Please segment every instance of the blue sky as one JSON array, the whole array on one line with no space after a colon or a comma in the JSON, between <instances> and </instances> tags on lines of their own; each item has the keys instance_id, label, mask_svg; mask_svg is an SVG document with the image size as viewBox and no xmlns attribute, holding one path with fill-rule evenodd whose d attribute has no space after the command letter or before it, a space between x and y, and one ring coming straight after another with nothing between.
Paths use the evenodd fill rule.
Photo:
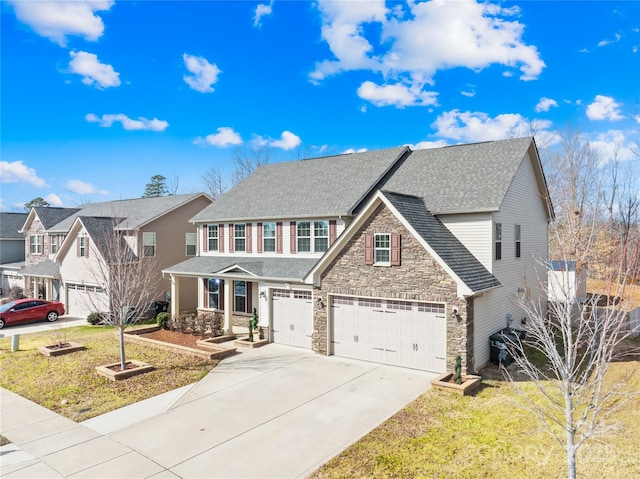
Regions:
<instances>
[{"instance_id":1,"label":"blue sky","mask_svg":"<svg viewBox=\"0 0 640 479\"><path fill-rule=\"evenodd\" d=\"M159 174L178 184L179 192L205 191L201 176L213 166L231 178L236 150L266 149L274 162L409 144L417 148L500 139L537 131L553 141L556 131L570 128L586 134L607 158L618 144L620 159L633 160L629 147L640 141L640 1L529 1L476 3L464 0L414 2L354 1L110 1L1 1L1 178L0 210L21 211L24 203L40 195L55 207L141 196L152 175Z\"/></svg>"}]
</instances>

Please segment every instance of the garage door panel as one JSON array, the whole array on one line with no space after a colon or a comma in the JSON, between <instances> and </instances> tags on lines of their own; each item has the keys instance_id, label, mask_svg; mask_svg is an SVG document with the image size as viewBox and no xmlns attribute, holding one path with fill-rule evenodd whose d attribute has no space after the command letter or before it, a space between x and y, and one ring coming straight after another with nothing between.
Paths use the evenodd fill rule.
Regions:
<instances>
[{"instance_id":1,"label":"garage door panel","mask_svg":"<svg viewBox=\"0 0 640 479\"><path fill-rule=\"evenodd\" d=\"M312 345L313 323L313 307L311 293L310 291L297 290L274 290L272 295L273 313L273 342L311 349Z\"/></svg>"},{"instance_id":2,"label":"garage door panel","mask_svg":"<svg viewBox=\"0 0 640 479\"><path fill-rule=\"evenodd\" d=\"M350 298L337 296L332 299L332 330L333 354L388 364L439 372L444 372L446 365L446 321L444 304L397 301L390 301L374 298Z\"/></svg>"}]
</instances>

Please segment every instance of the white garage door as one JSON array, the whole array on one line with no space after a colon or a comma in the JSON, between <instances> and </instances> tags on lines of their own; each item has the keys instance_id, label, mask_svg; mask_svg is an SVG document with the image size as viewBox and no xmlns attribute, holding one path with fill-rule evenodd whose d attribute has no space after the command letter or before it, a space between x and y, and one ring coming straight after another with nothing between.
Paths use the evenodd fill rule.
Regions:
<instances>
[{"instance_id":1,"label":"white garage door","mask_svg":"<svg viewBox=\"0 0 640 479\"><path fill-rule=\"evenodd\" d=\"M311 349L312 345L313 321L313 312L312 295L311 291L274 289L272 292L273 312L273 341L277 343L307 348Z\"/></svg>"},{"instance_id":2,"label":"white garage door","mask_svg":"<svg viewBox=\"0 0 640 479\"><path fill-rule=\"evenodd\" d=\"M66 284L67 297L65 305L67 315L82 318L86 318L90 312L97 311L108 311L109 309L107 297L101 288L79 284L72 284Z\"/></svg>"},{"instance_id":3,"label":"white garage door","mask_svg":"<svg viewBox=\"0 0 640 479\"><path fill-rule=\"evenodd\" d=\"M336 296L331 300L332 324L332 347L335 355L436 372L446 372L446 308L444 303L430 303L384 300L375 298L360 298Z\"/></svg>"}]
</instances>

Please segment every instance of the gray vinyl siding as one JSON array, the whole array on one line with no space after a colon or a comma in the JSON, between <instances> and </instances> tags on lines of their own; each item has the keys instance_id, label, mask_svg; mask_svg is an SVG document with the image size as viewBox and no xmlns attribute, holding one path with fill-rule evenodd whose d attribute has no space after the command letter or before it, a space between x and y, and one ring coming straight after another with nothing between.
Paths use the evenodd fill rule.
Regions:
<instances>
[{"instance_id":1,"label":"gray vinyl siding","mask_svg":"<svg viewBox=\"0 0 640 479\"><path fill-rule=\"evenodd\" d=\"M0 264L17 262L25 260L25 241L23 237L22 239L4 239L0 240Z\"/></svg>"},{"instance_id":2,"label":"gray vinyl siding","mask_svg":"<svg viewBox=\"0 0 640 479\"><path fill-rule=\"evenodd\" d=\"M532 300L542 293L538 280L538 275L546 284L546 275L540 265L540 260L547 260L548 253L547 217L544 204L539 194L531 160L527 160L522 162L513 181L508 190L500 211L492 214L488 236L492 260L491 272L499 279L503 286L476 298L474 305L475 367L479 368L489 361L489 335L507 326L507 314L513 318L512 327L521 328L521 319L526 315L516 303L518 295L525 294L517 290L529 288ZM493 257L493 222L502 223L502 260L496 261ZM521 225L521 258L515 258L515 240L514 233L516 224Z\"/></svg>"},{"instance_id":3,"label":"gray vinyl siding","mask_svg":"<svg viewBox=\"0 0 640 479\"><path fill-rule=\"evenodd\" d=\"M188 221L211 202L207 198L201 196L147 224L141 229L138 240L138 253L142 258L142 233L156 233L156 245L155 260L157 260L159 281L154 296L154 300L165 300L165 293L171 292L171 282L169 277L163 278L161 273L163 269L189 259L186 255L186 233L197 233L197 227ZM194 309L197 305L197 292L194 284L192 285L185 279L180 289L180 309Z\"/></svg>"}]
</instances>

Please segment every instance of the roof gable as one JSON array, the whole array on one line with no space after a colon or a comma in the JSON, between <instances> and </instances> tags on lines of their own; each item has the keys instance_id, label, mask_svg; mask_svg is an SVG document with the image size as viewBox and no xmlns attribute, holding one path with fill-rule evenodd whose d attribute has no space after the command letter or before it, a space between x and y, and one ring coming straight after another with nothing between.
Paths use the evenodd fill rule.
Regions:
<instances>
[{"instance_id":1,"label":"roof gable","mask_svg":"<svg viewBox=\"0 0 640 479\"><path fill-rule=\"evenodd\" d=\"M237 185L194 217L192 222L227 221L258 219L275 219L351 215L353 211L362 201L381 181L396 163L410 151L406 146L389 149L265 165L259 168Z\"/></svg>"}]
</instances>

